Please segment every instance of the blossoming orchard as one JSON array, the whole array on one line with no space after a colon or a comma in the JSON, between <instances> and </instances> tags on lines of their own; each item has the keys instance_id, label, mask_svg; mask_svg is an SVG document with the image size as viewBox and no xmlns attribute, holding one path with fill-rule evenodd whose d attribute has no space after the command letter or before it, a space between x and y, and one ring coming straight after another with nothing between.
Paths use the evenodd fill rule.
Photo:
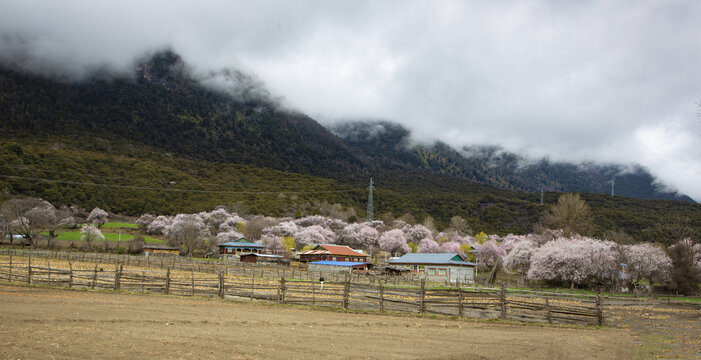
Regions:
<instances>
[{"instance_id":1,"label":"blossoming orchard","mask_svg":"<svg viewBox=\"0 0 701 360\"><path fill-rule=\"evenodd\" d=\"M258 215L240 215L221 206L212 210L197 213L170 215L145 214L133 221L143 235L162 238L168 246L180 248L181 255L199 257L216 256L217 246L242 239L262 244L269 253L294 258L296 253L310 249L319 244L344 245L369 255L372 262L380 266L387 260L410 252L427 253L459 253L478 264L478 271L491 282L499 279L513 281L522 286L529 285L626 291L652 290L657 286L687 293L697 292L701 276L701 243L693 236L674 239L661 239L655 243L624 243L620 240L628 237L582 235L571 231L567 235L561 229L545 227L537 232L519 235L474 234L465 220L457 216L451 219L451 225L439 231L430 219L421 224L412 223L413 216L389 221L353 222L330 216L315 215L298 218L280 218ZM106 239L103 231L110 215L97 207L83 217L74 209L56 209L49 203L37 199L25 204L17 201L3 203L2 219L4 232L34 240L42 230L54 237L60 228L77 227L81 224L80 239L90 246Z\"/></svg>"}]
</instances>

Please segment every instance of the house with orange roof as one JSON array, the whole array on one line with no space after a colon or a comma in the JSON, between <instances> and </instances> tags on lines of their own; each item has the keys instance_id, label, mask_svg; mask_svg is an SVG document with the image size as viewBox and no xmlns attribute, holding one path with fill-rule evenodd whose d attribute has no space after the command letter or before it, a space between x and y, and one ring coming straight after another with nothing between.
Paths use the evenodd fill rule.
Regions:
<instances>
[{"instance_id":1,"label":"house with orange roof","mask_svg":"<svg viewBox=\"0 0 701 360\"><path fill-rule=\"evenodd\" d=\"M320 244L312 249L298 253L300 262L330 261L349 262L355 262L362 263L367 262L369 255L363 253L355 250L347 246L328 244Z\"/></svg>"}]
</instances>

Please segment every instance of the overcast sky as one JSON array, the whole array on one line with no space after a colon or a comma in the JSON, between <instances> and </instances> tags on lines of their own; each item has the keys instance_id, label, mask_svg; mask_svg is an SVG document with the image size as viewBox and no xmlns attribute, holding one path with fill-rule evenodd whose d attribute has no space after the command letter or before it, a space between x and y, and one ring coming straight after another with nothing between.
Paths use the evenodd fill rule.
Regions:
<instances>
[{"instance_id":1,"label":"overcast sky","mask_svg":"<svg viewBox=\"0 0 701 360\"><path fill-rule=\"evenodd\" d=\"M325 124L344 119L385 119L406 125L420 141L440 139L452 145L490 144L531 156L547 156L554 160L640 163L670 186L701 200L701 122L696 118L701 91L701 1L585 1L230 1L70 1L0 0L0 56L7 58L22 51L26 67L59 68L73 75L104 64L124 71L147 52L170 46L198 71L233 67L255 74L275 96L283 97L285 106L303 111Z\"/></svg>"}]
</instances>

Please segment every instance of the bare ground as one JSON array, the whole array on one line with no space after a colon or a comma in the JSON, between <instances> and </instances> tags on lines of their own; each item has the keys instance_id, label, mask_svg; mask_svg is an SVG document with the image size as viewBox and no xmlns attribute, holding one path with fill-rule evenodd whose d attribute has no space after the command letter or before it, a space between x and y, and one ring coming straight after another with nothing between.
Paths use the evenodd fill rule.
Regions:
<instances>
[{"instance_id":1,"label":"bare ground","mask_svg":"<svg viewBox=\"0 0 701 360\"><path fill-rule=\"evenodd\" d=\"M108 292L94 292L0 284L0 358L16 359L83 358L218 358L275 359L354 358L387 359L624 359L632 357L633 339L628 330L538 326L372 314L363 314L323 311L286 306L157 295L138 295Z\"/></svg>"},{"instance_id":2,"label":"bare ground","mask_svg":"<svg viewBox=\"0 0 701 360\"><path fill-rule=\"evenodd\" d=\"M653 306L635 306L611 310L606 313L608 325L629 329L633 338L635 359L701 359L701 304L686 304L686 306L657 304Z\"/></svg>"}]
</instances>

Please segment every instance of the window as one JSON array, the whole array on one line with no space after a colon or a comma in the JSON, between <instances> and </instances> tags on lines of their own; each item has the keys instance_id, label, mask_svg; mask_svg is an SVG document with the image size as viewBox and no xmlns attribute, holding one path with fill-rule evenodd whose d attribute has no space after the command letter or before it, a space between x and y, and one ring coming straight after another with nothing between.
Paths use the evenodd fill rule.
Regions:
<instances>
[{"instance_id":1,"label":"window","mask_svg":"<svg viewBox=\"0 0 701 360\"><path fill-rule=\"evenodd\" d=\"M438 275L442 276L446 276L447 274L447 270L445 269L438 269Z\"/></svg>"},{"instance_id":2,"label":"window","mask_svg":"<svg viewBox=\"0 0 701 360\"><path fill-rule=\"evenodd\" d=\"M436 269L433 268L429 268L428 271L428 275L436 275Z\"/></svg>"}]
</instances>

